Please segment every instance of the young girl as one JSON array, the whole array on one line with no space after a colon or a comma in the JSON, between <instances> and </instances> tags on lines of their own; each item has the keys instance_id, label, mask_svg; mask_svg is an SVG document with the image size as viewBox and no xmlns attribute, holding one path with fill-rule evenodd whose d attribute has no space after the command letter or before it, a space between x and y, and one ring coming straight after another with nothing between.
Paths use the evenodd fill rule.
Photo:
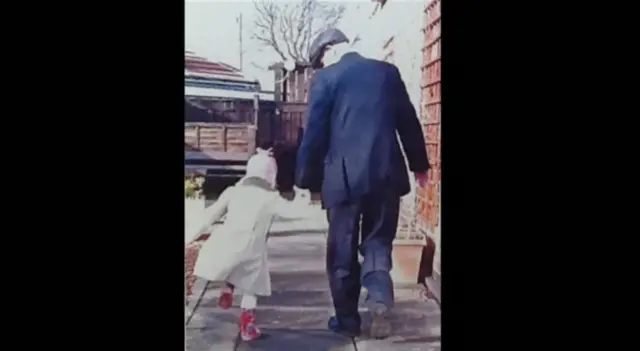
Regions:
<instances>
[{"instance_id":1,"label":"young girl","mask_svg":"<svg viewBox=\"0 0 640 351\"><path fill-rule=\"evenodd\" d=\"M256 154L251 157L248 161L247 167L250 168L252 163L258 162L259 165L256 167L263 167L263 178L268 182L270 186L274 189L276 188L277 170L277 163L274 157L273 142L261 142L256 149Z\"/></svg>"},{"instance_id":2,"label":"young girl","mask_svg":"<svg viewBox=\"0 0 640 351\"><path fill-rule=\"evenodd\" d=\"M289 217L288 212L301 212L294 209L298 203L285 201L274 188L272 183L274 175L272 158L265 154L257 154L247 163L247 175L236 184L223 191L217 201L205 211L201 224L190 228L187 234L186 242L191 242L211 225L227 214L223 225L214 231L201 248L193 273L198 277L212 281L225 281L218 303L219 307L226 309L231 306L233 293L236 289L242 292L240 326L242 340L249 341L259 338L261 333L255 324L255 311L257 303L257 296L271 296L271 285L267 262L267 234L276 215Z\"/></svg>"}]
</instances>

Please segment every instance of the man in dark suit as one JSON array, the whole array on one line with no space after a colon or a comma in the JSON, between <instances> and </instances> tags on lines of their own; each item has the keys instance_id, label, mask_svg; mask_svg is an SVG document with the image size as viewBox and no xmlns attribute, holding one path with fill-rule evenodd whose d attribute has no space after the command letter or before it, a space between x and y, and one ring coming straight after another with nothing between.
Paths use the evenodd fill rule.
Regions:
<instances>
[{"instance_id":1,"label":"man in dark suit","mask_svg":"<svg viewBox=\"0 0 640 351\"><path fill-rule=\"evenodd\" d=\"M306 190L317 182L322 182L322 196L330 222L327 249L327 268L336 316L329 320L329 329L342 334L354 336L359 334L361 321L358 311L358 301L362 284L367 290L367 307L372 316L371 337L385 338L392 332L387 313L394 301L393 284L390 276L392 243L397 229L400 197L410 192L410 182L403 154L398 141L399 137L411 170L420 184L424 184L429 166L422 129L399 72L393 64L366 58L353 51L345 54L335 63L316 72L311 83L308 110L308 119L297 157L296 185ZM317 66L328 49L338 44L348 48L346 35L336 29L329 29L311 44L310 61ZM364 259L362 266L358 261L358 248Z\"/></svg>"}]
</instances>

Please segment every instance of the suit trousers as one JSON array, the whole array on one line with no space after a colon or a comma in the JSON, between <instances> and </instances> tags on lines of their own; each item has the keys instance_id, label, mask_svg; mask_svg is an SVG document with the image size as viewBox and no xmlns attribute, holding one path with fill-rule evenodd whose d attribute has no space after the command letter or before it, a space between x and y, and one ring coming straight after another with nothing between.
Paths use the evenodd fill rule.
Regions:
<instances>
[{"instance_id":1,"label":"suit trousers","mask_svg":"<svg viewBox=\"0 0 640 351\"><path fill-rule=\"evenodd\" d=\"M391 254L393 241L396 234L399 212L400 196L387 194L365 195L358 200L341 204L327 209L329 228L327 247L327 260L326 264L332 296L338 322L346 328L355 328L359 326L358 302L362 285L367 289L367 304L380 303L392 308L394 300L393 285L390 275L392 264ZM364 259L361 266L358 259L358 250Z\"/></svg>"}]
</instances>

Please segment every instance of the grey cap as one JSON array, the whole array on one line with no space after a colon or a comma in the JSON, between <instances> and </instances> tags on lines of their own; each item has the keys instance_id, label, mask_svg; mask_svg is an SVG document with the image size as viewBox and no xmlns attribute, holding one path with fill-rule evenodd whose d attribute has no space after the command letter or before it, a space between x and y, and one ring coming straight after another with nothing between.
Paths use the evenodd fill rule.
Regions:
<instances>
[{"instance_id":1,"label":"grey cap","mask_svg":"<svg viewBox=\"0 0 640 351\"><path fill-rule=\"evenodd\" d=\"M310 46L309 53L309 61L312 67L322 67L322 60L324 52L326 47L342 43L349 43L349 40L343 32L336 28L328 28L317 36L313 41Z\"/></svg>"}]
</instances>

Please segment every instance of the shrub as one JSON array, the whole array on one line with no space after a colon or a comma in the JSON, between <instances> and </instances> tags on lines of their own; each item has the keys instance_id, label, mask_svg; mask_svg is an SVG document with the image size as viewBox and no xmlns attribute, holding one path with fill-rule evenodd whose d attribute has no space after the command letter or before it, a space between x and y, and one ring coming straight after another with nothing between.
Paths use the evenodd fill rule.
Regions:
<instances>
[{"instance_id":1,"label":"shrub","mask_svg":"<svg viewBox=\"0 0 640 351\"><path fill-rule=\"evenodd\" d=\"M188 175L185 179L185 197L191 199L198 199L203 197L203 185L205 181L205 177L198 175Z\"/></svg>"}]
</instances>

